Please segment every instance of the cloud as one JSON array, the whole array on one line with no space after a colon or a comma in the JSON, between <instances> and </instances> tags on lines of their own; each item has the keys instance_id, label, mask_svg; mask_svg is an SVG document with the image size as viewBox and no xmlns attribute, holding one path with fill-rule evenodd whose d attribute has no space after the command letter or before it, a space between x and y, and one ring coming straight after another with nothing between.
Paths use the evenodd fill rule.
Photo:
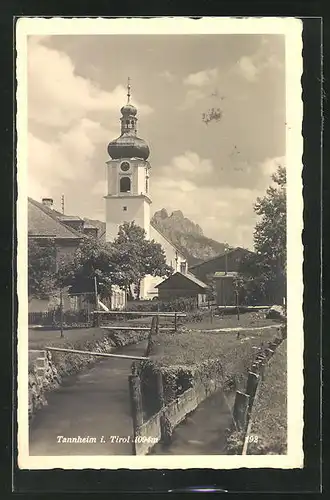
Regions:
<instances>
[{"instance_id":1,"label":"cloud","mask_svg":"<svg viewBox=\"0 0 330 500\"><path fill-rule=\"evenodd\" d=\"M190 151L186 151L184 154L174 157L168 165L163 165L157 169L161 176L166 176L170 179L194 180L195 181L199 178L208 176L212 173L214 168L212 162L208 159L201 159L197 153Z\"/></svg>"},{"instance_id":2,"label":"cloud","mask_svg":"<svg viewBox=\"0 0 330 500\"><path fill-rule=\"evenodd\" d=\"M99 197L100 196L105 196L107 193L107 184L106 179L102 179L94 184L91 190L91 194Z\"/></svg>"},{"instance_id":3,"label":"cloud","mask_svg":"<svg viewBox=\"0 0 330 500\"><path fill-rule=\"evenodd\" d=\"M197 102L202 100L206 98L207 94L204 92L198 89L191 89L187 91L183 104L178 108L182 110L188 109L194 107Z\"/></svg>"},{"instance_id":4,"label":"cloud","mask_svg":"<svg viewBox=\"0 0 330 500\"><path fill-rule=\"evenodd\" d=\"M238 61L238 65L239 71L244 78L249 81L252 82L256 81L259 71L255 64L254 63L252 58L250 57L244 56Z\"/></svg>"},{"instance_id":5,"label":"cloud","mask_svg":"<svg viewBox=\"0 0 330 500\"><path fill-rule=\"evenodd\" d=\"M164 78L164 79L170 83L172 83L175 79L175 75L169 71L167 70L166 70L161 73L160 72L160 77Z\"/></svg>"},{"instance_id":6,"label":"cloud","mask_svg":"<svg viewBox=\"0 0 330 500\"><path fill-rule=\"evenodd\" d=\"M78 185L96 183L102 168L102 151L106 160L106 146L109 141L118 135L118 112L122 104L126 102L126 90L121 86L117 86L110 92L103 89L93 81L78 75L72 60L67 54L44 45L51 37L31 36L29 40L28 57L28 116L29 120L28 157L29 195L38 199L44 196L53 196L56 190L69 189L66 182ZM146 104L136 103L142 115L152 112L152 108Z\"/></svg>"},{"instance_id":7,"label":"cloud","mask_svg":"<svg viewBox=\"0 0 330 500\"><path fill-rule=\"evenodd\" d=\"M43 125L58 127L69 126L75 121L93 112L113 112L117 114L120 107L126 100L126 90L122 85L117 86L110 92L101 88L94 82L76 74L74 63L67 54L42 45L43 38L30 36L28 54L28 100L29 118ZM146 104L134 103L139 107L139 111L142 115L152 112L152 108Z\"/></svg>"},{"instance_id":8,"label":"cloud","mask_svg":"<svg viewBox=\"0 0 330 500\"><path fill-rule=\"evenodd\" d=\"M202 87L210 85L215 81L218 76L218 70L219 69L215 68L213 69L209 69L188 75L184 80L184 84L193 86Z\"/></svg>"},{"instance_id":9,"label":"cloud","mask_svg":"<svg viewBox=\"0 0 330 500\"><path fill-rule=\"evenodd\" d=\"M71 181L75 179L78 181L87 180L93 177L95 172L95 163L93 160L98 147L101 143L105 144L108 139L113 136L113 132L106 129L98 123L88 119L82 119L65 132L58 135L55 139L48 141L42 139L31 133L28 136L28 157L29 191L30 196L34 197L38 192L38 198L46 195L50 195L50 191L67 181Z\"/></svg>"},{"instance_id":10,"label":"cloud","mask_svg":"<svg viewBox=\"0 0 330 500\"><path fill-rule=\"evenodd\" d=\"M270 180L271 180L271 176L276 172L279 166L286 166L286 160L284 156L280 156L282 157L277 157L269 158L265 159L260 165L260 170L262 174Z\"/></svg>"},{"instance_id":11,"label":"cloud","mask_svg":"<svg viewBox=\"0 0 330 500\"><path fill-rule=\"evenodd\" d=\"M280 60L276 54L271 51L272 49L268 39L262 37L259 47L253 55L245 55L240 58L235 65L231 68L230 73L234 73L239 75L249 82L256 82L264 71L268 69L273 69L280 70L284 68L284 62Z\"/></svg>"},{"instance_id":12,"label":"cloud","mask_svg":"<svg viewBox=\"0 0 330 500\"><path fill-rule=\"evenodd\" d=\"M257 197L264 195L264 189L255 188L251 189L226 186L214 186L211 179L214 174L214 166L210 160L201 158L197 153L190 151L172 159L169 164L160 168L153 176L151 184L151 193L153 200L153 207L154 211L165 208L170 212L179 209L189 218L203 227L205 234L219 241L227 241L232 245L253 247L253 231L256 219L253 207ZM204 184L206 179L208 184Z\"/></svg>"}]
</instances>

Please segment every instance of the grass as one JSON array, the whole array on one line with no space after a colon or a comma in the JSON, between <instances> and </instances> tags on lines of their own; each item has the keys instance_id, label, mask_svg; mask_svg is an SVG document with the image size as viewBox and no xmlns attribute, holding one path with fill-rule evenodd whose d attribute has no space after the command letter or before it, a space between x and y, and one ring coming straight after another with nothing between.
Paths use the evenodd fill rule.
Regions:
<instances>
[{"instance_id":1,"label":"grass","mask_svg":"<svg viewBox=\"0 0 330 500\"><path fill-rule=\"evenodd\" d=\"M264 330L252 331L245 333L241 333L238 339L235 331L226 333L215 333L204 331L196 330L174 333L160 332L154 339L155 344L151 356L159 364L163 366L183 365L188 366L198 365L204 362L214 359L219 359L225 364L229 364L231 359L243 356L243 352L248 351L254 353L257 346L273 339L277 332L277 327Z\"/></svg>"},{"instance_id":2,"label":"grass","mask_svg":"<svg viewBox=\"0 0 330 500\"><path fill-rule=\"evenodd\" d=\"M104 337L106 331L99 328L76 328L68 329L63 331L64 337L61 339L59 330L52 330L32 329L29 329L29 349L42 349L50 342L55 346L63 346L70 342L74 342L78 340L97 340ZM205 330L234 327L239 326L245 328L264 326L278 323L278 321L265 319L264 314L253 312L249 313L241 314L239 321L236 315L228 315L221 317L215 316L212 321L207 315L201 322L186 322L180 325L185 329ZM144 317L142 318L122 321L114 320L105 322L110 325L131 326L135 325L149 327L151 324L151 317ZM160 317L160 327L165 326L170 328L173 324L173 318Z\"/></svg>"},{"instance_id":3,"label":"grass","mask_svg":"<svg viewBox=\"0 0 330 500\"><path fill-rule=\"evenodd\" d=\"M266 319L264 313L260 312L248 312L246 313L240 314L239 319L238 319L236 314L233 314L213 317L212 322L210 315L206 314L204 318L199 323L193 322L188 322L184 323L184 327L188 329L212 330L213 329L242 327L243 328L251 328L272 325L280 323L278 320Z\"/></svg>"},{"instance_id":4,"label":"grass","mask_svg":"<svg viewBox=\"0 0 330 500\"><path fill-rule=\"evenodd\" d=\"M29 329L29 337L28 341L29 345L29 349L42 349L48 345L59 347L63 347L69 343L75 343L76 341L93 340L101 340L105 335L105 331L100 328L84 328L80 329L64 330L62 339L60 336L60 330L49 330Z\"/></svg>"},{"instance_id":5,"label":"grass","mask_svg":"<svg viewBox=\"0 0 330 500\"><path fill-rule=\"evenodd\" d=\"M258 396L255 402L252 414L252 418L251 435L258 435L258 444L250 443L248 449L248 454L285 454L287 445L287 346L286 341L283 341L274 354L265 373L265 377L261 384Z\"/></svg>"}]
</instances>

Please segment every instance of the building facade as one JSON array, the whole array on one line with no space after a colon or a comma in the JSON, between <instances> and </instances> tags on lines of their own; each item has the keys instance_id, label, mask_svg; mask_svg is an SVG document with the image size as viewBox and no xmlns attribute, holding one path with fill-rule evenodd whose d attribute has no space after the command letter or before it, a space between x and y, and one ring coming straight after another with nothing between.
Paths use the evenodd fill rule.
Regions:
<instances>
[{"instance_id":1,"label":"building facade","mask_svg":"<svg viewBox=\"0 0 330 500\"><path fill-rule=\"evenodd\" d=\"M41 203L29 197L28 202L28 238L37 242L41 245L45 242L51 241L54 246L54 249L57 269L62 263L68 263L73 259L76 251L83 240L86 236L94 238L99 238L98 228L87 222L78 216L66 215L56 210L53 205L53 199L49 198L43 198ZM92 301L86 299L87 295L83 293L76 295L69 295L65 290L62 295L63 306L64 310L70 310L79 311L83 309L94 310L96 304ZM55 292L54 296L43 299L33 297L29 297L29 312L45 312L53 309L59 306L60 302L60 294ZM110 309L123 309L126 305L126 293L115 285L112 290L112 294L108 299L107 304Z\"/></svg>"},{"instance_id":2,"label":"building facade","mask_svg":"<svg viewBox=\"0 0 330 500\"><path fill-rule=\"evenodd\" d=\"M237 247L198 264L194 265L189 268L189 271L203 281L208 282L212 280L216 272L239 272L240 264L242 260L246 255L252 253L248 250L240 247Z\"/></svg>"},{"instance_id":3,"label":"building facade","mask_svg":"<svg viewBox=\"0 0 330 500\"><path fill-rule=\"evenodd\" d=\"M169 301L180 298L184 298L195 299L197 307L207 304L207 298L208 286L193 275L187 272L186 273L176 272L156 286L159 291L159 300Z\"/></svg>"},{"instance_id":4,"label":"building facade","mask_svg":"<svg viewBox=\"0 0 330 500\"><path fill-rule=\"evenodd\" d=\"M151 166L148 160L150 151L146 142L137 136L137 108L131 104L130 84L128 82L127 104L121 108L121 133L119 137L108 144L108 153L110 158L107 162L107 193L105 197L106 209L106 241L112 241L116 238L120 225L126 222L133 222L145 230L146 238L161 244L166 256L166 262L176 271L186 269L186 259L180 251L150 224L152 199L150 194ZM144 299L151 299L158 295L157 284L162 281L161 277L146 276L141 285L140 296Z\"/></svg>"}]
</instances>

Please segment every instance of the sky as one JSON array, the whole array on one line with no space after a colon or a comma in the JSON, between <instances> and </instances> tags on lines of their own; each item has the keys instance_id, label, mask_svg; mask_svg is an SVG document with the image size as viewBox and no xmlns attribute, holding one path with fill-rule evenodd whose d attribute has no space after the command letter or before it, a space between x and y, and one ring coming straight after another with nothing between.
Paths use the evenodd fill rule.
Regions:
<instances>
[{"instance_id":1,"label":"sky","mask_svg":"<svg viewBox=\"0 0 330 500\"><path fill-rule=\"evenodd\" d=\"M170 213L174 210L181 210L185 216L201 226L206 236L234 246L253 247L253 231L256 221L253 205L258 196L263 196L278 165L285 165L285 41L283 35L77 35L29 36L28 44L28 195L37 200L47 196L54 199L55 208L61 208L61 194L65 199L65 213L105 220L105 211L107 144L120 135L120 107L126 103L127 77L131 78L132 102L138 109L138 136L146 140L150 148L152 213L164 207ZM201 115L213 107L222 109L222 119L205 125Z\"/></svg>"}]
</instances>

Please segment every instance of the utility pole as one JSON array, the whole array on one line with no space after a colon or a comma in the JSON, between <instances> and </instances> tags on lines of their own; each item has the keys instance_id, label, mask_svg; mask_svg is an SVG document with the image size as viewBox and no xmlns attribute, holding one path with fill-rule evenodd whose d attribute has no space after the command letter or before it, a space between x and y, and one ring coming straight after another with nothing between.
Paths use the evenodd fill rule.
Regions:
<instances>
[{"instance_id":1,"label":"utility pole","mask_svg":"<svg viewBox=\"0 0 330 500\"><path fill-rule=\"evenodd\" d=\"M224 298L224 303L226 309L226 296L227 290L226 277L223 282L223 288L224 294L223 292ZM225 277L227 274L228 269L227 252L227 245L225 248Z\"/></svg>"},{"instance_id":2,"label":"utility pole","mask_svg":"<svg viewBox=\"0 0 330 500\"><path fill-rule=\"evenodd\" d=\"M64 214L64 194L62 194L61 198L61 202L62 214Z\"/></svg>"}]
</instances>

